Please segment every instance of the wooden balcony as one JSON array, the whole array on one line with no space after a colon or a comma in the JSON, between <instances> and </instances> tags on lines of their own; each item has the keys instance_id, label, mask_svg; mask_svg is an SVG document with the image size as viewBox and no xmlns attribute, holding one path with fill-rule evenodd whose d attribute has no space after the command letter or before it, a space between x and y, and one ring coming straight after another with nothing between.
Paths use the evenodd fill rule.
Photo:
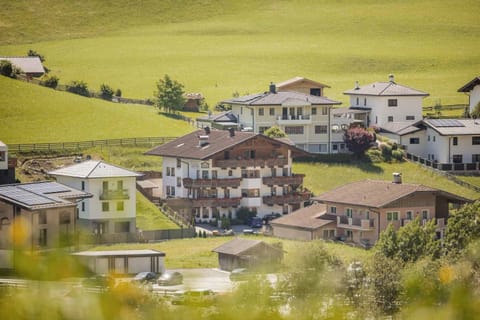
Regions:
<instances>
[{"instance_id":1,"label":"wooden balcony","mask_svg":"<svg viewBox=\"0 0 480 320\"><path fill-rule=\"evenodd\" d=\"M269 159L242 159L220 160L213 160L213 167L227 168L231 168L244 167L244 168L251 167L265 167L284 166L288 165L288 159L284 158L273 158Z\"/></svg>"},{"instance_id":2,"label":"wooden balcony","mask_svg":"<svg viewBox=\"0 0 480 320\"><path fill-rule=\"evenodd\" d=\"M337 227L347 229L366 231L372 230L374 227L374 221L373 219L369 219L351 218L347 216L337 216Z\"/></svg>"},{"instance_id":3,"label":"wooden balcony","mask_svg":"<svg viewBox=\"0 0 480 320\"><path fill-rule=\"evenodd\" d=\"M241 199L242 198L239 197L235 198L205 198L191 199L193 208L194 207L236 207L240 205L240 201Z\"/></svg>"},{"instance_id":4,"label":"wooden balcony","mask_svg":"<svg viewBox=\"0 0 480 320\"><path fill-rule=\"evenodd\" d=\"M273 196L264 196L263 199L263 203L269 205L276 205L274 204L280 205L287 204L300 203L306 201L307 201L311 198L311 194L309 193L290 193L292 194Z\"/></svg>"},{"instance_id":5,"label":"wooden balcony","mask_svg":"<svg viewBox=\"0 0 480 320\"><path fill-rule=\"evenodd\" d=\"M235 188L240 186L241 179L239 178L216 179L199 179L183 178L183 183L184 187L191 188L214 187L233 187Z\"/></svg>"},{"instance_id":6,"label":"wooden balcony","mask_svg":"<svg viewBox=\"0 0 480 320\"><path fill-rule=\"evenodd\" d=\"M100 200L126 200L130 198L129 195L128 189L120 189L118 190L102 190L100 197L99 195Z\"/></svg>"},{"instance_id":7,"label":"wooden balcony","mask_svg":"<svg viewBox=\"0 0 480 320\"><path fill-rule=\"evenodd\" d=\"M283 176L267 177L263 177L263 184L270 185L301 185L305 176L304 174L294 174L291 176Z\"/></svg>"}]
</instances>

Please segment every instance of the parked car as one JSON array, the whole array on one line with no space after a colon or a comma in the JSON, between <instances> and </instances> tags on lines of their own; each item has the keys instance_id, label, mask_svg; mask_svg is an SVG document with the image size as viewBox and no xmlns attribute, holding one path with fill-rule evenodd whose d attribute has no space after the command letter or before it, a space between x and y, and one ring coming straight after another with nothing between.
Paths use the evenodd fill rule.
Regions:
<instances>
[{"instance_id":1,"label":"parked car","mask_svg":"<svg viewBox=\"0 0 480 320\"><path fill-rule=\"evenodd\" d=\"M93 288L106 290L111 288L113 287L115 283L115 279L112 277L108 275L95 275L88 278L87 278L82 281L82 286L86 288Z\"/></svg>"},{"instance_id":2,"label":"parked car","mask_svg":"<svg viewBox=\"0 0 480 320\"><path fill-rule=\"evenodd\" d=\"M251 228L261 228L263 226L263 222L262 218L258 217L252 217L249 224Z\"/></svg>"},{"instance_id":3,"label":"parked car","mask_svg":"<svg viewBox=\"0 0 480 320\"><path fill-rule=\"evenodd\" d=\"M132 280L133 282L144 283L149 282L153 282L157 280L158 276L158 274L154 272L139 272Z\"/></svg>"},{"instance_id":4,"label":"parked car","mask_svg":"<svg viewBox=\"0 0 480 320\"><path fill-rule=\"evenodd\" d=\"M181 305L204 306L209 306L215 303L216 297L216 293L209 289L199 289L197 290L183 291L179 291L175 293L173 299L172 297L171 303L175 305Z\"/></svg>"},{"instance_id":5,"label":"parked car","mask_svg":"<svg viewBox=\"0 0 480 320\"><path fill-rule=\"evenodd\" d=\"M182 284L183 280L183 275L179 272L166 271L166 272L161 275L158 279L158 285L165 286Z\"/></svg>"},{"instance_id":6,"label":"parked car","mask_svg":"<svg viewBox=\"0 0 480 320\"><path fill-rule=\"evenodd\" d=\"M239 269L235 269L231 272L229 277L231 281L242 281L247 280L253 275L251 271L245 268L237 268Z\"/></svg>"}]
</instances>

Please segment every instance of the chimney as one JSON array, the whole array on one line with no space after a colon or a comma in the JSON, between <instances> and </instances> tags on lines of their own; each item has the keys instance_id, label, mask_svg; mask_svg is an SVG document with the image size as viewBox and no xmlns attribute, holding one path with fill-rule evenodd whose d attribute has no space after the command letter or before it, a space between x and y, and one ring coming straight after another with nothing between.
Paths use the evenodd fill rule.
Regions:
<instances>
[{"instance_id":1,"label":"chimney","mask_svg":"<svg viewBox=\"0 0 480 320\"><path fill-rule=\"evenodd\" d=\"M209 135L210 133L210 127L208 126L207 125L204 129L206 135Z\"/></svg>"},{"instance_id":2,"label":"chimney","mask_svg":"<svg viewBox=\"0 0 480 320\"><path fill-rule=\"evenodd\" d=\"M208 144L209 136L207 135L200 135L198 136L199 138L199 147L202 147Z\"/></svg>"},{"instance_id":3,"label":"chimney","mask_svg":"<svg viewBox=\"0 0 480 320\"><path fill-rule=\"evenodd\" d=\"M360 81L355 81L355 88L353 89L358 90L360 89L359 82Z\"/></svg>"},{"instance_id":4,"label":"chimney","mask_svg":"<svg viewBox=\"0 0 480 320\"><path fill-rule=\"evenodd\" d=\"M389 74L388 79L389 77L389 82L391 83L395 83L394 80L394 75L393 74Z\"/></svg>"},{"instance_id":5,"label":"chimney","mask_svg":"<svg viewBox=\"0 0 480 320\"><path fill-rule=\"evenodd\" d=\"M230 136L230 137L234 137L235 135L235 129L234 128L230 128L228 129Z\"/></svg>"},{"instance_id":6,"label":"chimney","mask_svg":"<svg viewBox=\"0 0 480 320\"><path fill-rule=\"evenodd\" d=\"M269 91L270 93L274 93L275 95L276 91L276 86L272 81L269 87Z\"/></svg>"},{"instance_id":7,"label":"chimney","mask_svg":"<svg viewBox=\"0 0 480 320\"><path fill-rule=\"evenodd\" d=\"M393 180L392 182L396 184L401 184L402 182L402 174L400 173L394 172L393 175Z\"/></svg>"}]
</instances>

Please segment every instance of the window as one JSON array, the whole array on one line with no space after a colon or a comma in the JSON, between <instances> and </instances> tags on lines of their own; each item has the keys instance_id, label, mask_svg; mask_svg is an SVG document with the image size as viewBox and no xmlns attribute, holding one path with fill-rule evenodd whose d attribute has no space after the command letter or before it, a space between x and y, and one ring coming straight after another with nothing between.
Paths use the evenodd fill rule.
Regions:
<instances>
[{"instance_id":1,"label":"window","mask_svg":"<svg viewBox=\"0 0 480 320\"><path fill-rule=\"evenodd\" d=\"M462 155L454 154L452 158L453 163L463 163L463 157Z\"/></svg>"},{"instance_id":2,"label":"window","mask_svg":"<svg viewBox=\"0 0 480 320\"><path fill-rule=\"evenodd\" d=\"M352 239L353 237L353 232L351 230L347 230L346 233L347 238Z\"/></svg>"},{"instance_id":3,"label":"window","mask_svg":"<svg viewBox=\"0 0 480 320\"><path fill-rule=\"evenodd\" d=\"M317 96L321 96L321 89L319 88L310 88L310 95Z\"/></svg>"},{"instance_id":4,"label":"window","mask_svg":"<svg viewBox=\"0 0 480 320\"><path fill-rule=\"evenodd\" d=\"M181 187L182 185L182 181L181 177L177 177L177 187Z\"/></svg>"},{"instance_id":5,"label":"window","mask_svg":"<svg viewBox=\"0 0 480 320\"><path fill-rule=\"evenodd\" d=\"M252 198L255 197L259 197L260 195L260 189L242 189L241 191L242 197Z\"/></svg>"},{"instance_id":6,"label":"window","mask_svg":"<svg viewBox=\"0 0 480 320\"><path fill-rule=\"evenodd\" d=\"M397 221L398 219L398 212L396 211L392 212L387 212L387 221Z\"/></svg>"},{"instance_id":7,"label":"window","mask_svg":"<svg viewBox=\"0 0 480 320\"><path fill-rule=\"evenodd\" d=\"M109 183L107 182L109 181L104 181L103 180L102 185L103 190L108 190Z\"/></svg>"},{"instance_id":8,"label":"window","mask_svg":"<svg viewBox=\"0 0 480 320\"><path fill-rule=\"evenodd\" d=\"M176 160L177 164L177 166L176 164L177 168L181 168L181 161L178 157Z\"/></svg>"},{"instance_id":9,"label":"window","mask_svg":"<svg viewBox=\"0 0 480 320\"><path fill-rule=\"evenodd\" d=\"M368 105L367 104L367 99L365 96L364 101L364 106Z\"/></svg>"},{"instance_id":10,"label":"window","mask_svg":"<svg viewBox=\"0 0 480 320\"><path fill-rule=\"evenodd\" d=\"M322 115L327 115L328 113L328 108L326 107L322 107Z\"/></svg>"},{"instance_id":11,"label":"window","mask_svg":"<svg viewBox=\"0 0 480 320\"><path fill-rule=\"evenodd\" d=\"M346 208L346 216L350 218L352 218L353 214L353 209L351 208Z\"/></svg>"},{"instance_id":12,"label":"window","mask_svg":"<svg viewBox=\"0 0 480 320\"><path fill-rule=\"evenodd\" d=\"M217 170L212 170L212 179L217 179Z\"/></svg>"},{"instance_id":13,"label":"window","mask_svg":"<svg viewBox=\"0 0 480 320\"><path fill-rule=\"evenodd\" d=\"M276 187L272 186L271 189L271 196L275 196L276 194Z\"/></svg>"},{"instance_id":14,"label":"window","mask_svg":"<svg viewBox=\"0 0 480 320\"><path fill-rule=\"evenodd\" d=\"M388 116L387 122L388 121L389 122L393 122L393 116Z\"/></svg>"},{"instance_id":15,"label":"window","mask_svg":"<svg viewBox=\"0 0 480 320\"><path fill-rule=\"evenodd\" d=\"M411 211L407 211L406 214L406 219L411 220L412 220L413 216L413 212Z\"/></svg>"},{"instance_id":16,"label":"window","mask_svg":"<svg viewBox=\"0 0 480 320\"><path fill-rule=\"evenodd\" d=\"M69 224L71 223L70 214L69 212L61 212L59 216L59 224Z\"/></svg>"},{"instance_id":17,"label":"window","mask_svg":"<svg viewBox=\"0 0 480 320\"><path fill-rule=\"evenodd\" d=\"M472 145L480 145L480 136L475 136L473 137L472 138Z\"/></svg>"},{"instance_id":18,"label":"window","mask_svg":"<svg viewBox=\"0 0 480 320\"><path fill-rule=\"evenodd\" d=\"M45 211L43 209L42 211L40 211L38 216L39 222L37 223L42 224L47 224L47 216Z\"/></svg>"},{"instance_id":19,"label":"window","mask_svg":"<svg viewBox=\"0 0 480 320\"><path fill-rule=\"evenodd\" d=\"M427 136L427 141L430 141L430 135Z\"/></svg>"},{"instance_id":20,"label":"window","mask_svg":"<svg viewBox=\"0 0 480 320\"><path fill-rule=\"evenodd\" d=\"M258 115L260 116L264 116L264 108L262 107L258 109Z\"/></svg>"},{"instance_id":21,"label":"window","mask_svg":"<svg viewBox=\"0 0 480 320\"><path fill-rule=\"evenodd\" d=\"M335 206L331 206L330 208L330 212L335 214L336 212L336 207Z\"/></svg>"},{"instance_id":22,"label":"window","mask_svg":"<svg viewBox=\"0 0 480 320\"><path fill-rule=\"evenodd\" d=\"M359 103L359 99L357 96L356 100L356 104L358 107Z\"/></svg>"},{"instance_id":23,"label":"window","mask_svg":"<svg viewBox=\"0 0 480 320\"><path fill-rule=\"evenodd\" d=\"M254 169L249 170L243 169L241 172L242 178L259 178L260 176L260 171L258 170L252 170Z\"/></svg>"},{"instance_id":24,"label":"window","mask_svg":"<svg viewBox=\"0 0 480 320\"><path fill-rule=\"evenodd\" d=\"M109 210L109 202L102 202L102 211L104 212L108 212Z\"/></svg>"},{"instance_id":25,"label":"window","mask_svg":"<svg viewBox=\"0 0 480 320\"><path fill-rule=\"evenodd\" d=\"M419 138L417 137L412 137L412 139L411 137L409 141L410 143L411 144L419 144L420 142Z\"/></svg>"},{"instance_id":26,"label":"window","mask_svg":"<svg viewBox=\"0 0 480 320\"><path fill-rule=\"evenodd\" d=\"M122 190L123 188L123 181L121 180L119 181L117 181L117 190Z\"/></svg>"},{"instance_id":27,"label":"window","mask_svg":"<svg viewBox=\"0 0 480 320\"><path fill-rule=\"evenodd\" d=\"M315 128L315 134L327 134L328 129L327 125L316 125Z\"/></svg>"},{"instance_id":28,"label":"window","mask_svg":"<svg viewBox=\"0 0 480 320\"><path fill-rule=\"evenodd\" d=\"M285 132L287 135L304 134L304 127L302 126L286 126L285 128Z\"/></svg>"},{"instance_id":29,"label":"window","mask_svg":"<svg viewBox=\"0 0 480 320\"><path fill-rule=\"evenodd\" d=\"M317 108L316 107L312 107L311 112L312 115L316 115L317 113Z\"/></svg>"},{"instance_id":30,"label":"window","mask_svg":"<svg viewBox=\"0 0 480 320\"><path fill-rule=\"evenodd\" d=\"M6 157L6 152L4 151L0 151L0 161L5 161Z\"/></svg>"},{"instance_id":31,"label":"window","mask_svg":"<svg viewBox=\"0 0 480 320\"><path fill-rule=\"evenodd\" d=\"M124 202L122 201L118 201L116 204L116 210L119 211L124 211Z\"/></svg>"},{"instance_id":32,"label":"window","mask_svg":"<svg viewBox=\"0 0 480 320\"><path fill-rule=\"evenodd\" d=\"M407 115L406 118L407 122L409 120L415 120L415 116Z\"/></svg>"},{"instance_id":33,"label":"window","mask_svg":"<svg viewBox=\"0 0 480 320\"><path fill-rule=\"evenodd\" d=\"M84 191L85 189L85 181L81 181L81 190Z\"/></svg>"},{"instance_id":34,"label":"window","mask_svg":"<svg viewBox=\"0 0 480 320\"><path fill-rule=\"evenodd\" d=\"M39 232L39 242L38 240L39 246L45 247L47 244L47 229L40 229Z\"/></svg>"},{"instance_id":35,"label":"window","mask_svg":"<svg viewBox=\"0 0 480 320\"><path fill-rule=\"evenodd\" d=\"M170 168L171 167L167 167L166 170L166 176L170 176L171 175Z\"/></svg>"},{"instance_id":36,"label":"window","mask_svg":"<svg viewBox=\"0 0 480 320\"><path fill-rule=\"evenodd\" d=\"M458 137L453 137L452 141L452 145L458 145Z\"/></svg>"},{"instance_id":37,"label":"window","mask_svg":"<svg viewBox=\"0 0 480 320\"><path fill-rule=\"evenodd\" d=\"M275 116L275 108L269 108L269 115L271 116Z\"/></svg>"},{"instance_id":38,"label":"window","mask_svg":"<svg viewBox=\"0 0 480 320\"><path fill-rule=\"evenodd\" d=\"M366 211L365 212L366 219L370 219L370 214L368 210Z\"/></svg>"},{"instance_id":39,"label":"window","mask_svg":"<svg viewBox=\"0 0 480 320\"><path fill-rule=\"evenodd\" d=\"M472 154L472 161L473 163L478 162L480 162L480 154Z\"/></svg>"},{"instance_id":40,"label":"window","mask_svg":"<svg viewBox=\"0 0 480 320\"><path fill-rule=\"evenodd\" d=\"M130 222L116 222L115 225L115 233L126 233L130 231Z\"/></svg>"},{"instance_id":41,"label":"window","mask_svg":"<svg viewBox=\"0 0 480 320\"><path fill-rule=\"evenodd\" d=\"M85 202L82 201L81 206L81 208L82 212L85 212Z\"/></svg>"},{"instance_id":42,"label":"window","mask_svg":"<svg viewBox=\"0 0 480 320\"><path fill-rule=\"evenodd\" d=\"M206 170L202 170L202 179L208 179L209 177L209 172Z\"/></svg>"},{"instance_id":43,"label":"window","mask_svg":"<svg viewBox=\"0 0 480 320\"><path fill-rule=\"evenodd\" d=\"M422 219L428 219L428 212L429 214L428 210L422 210Z\"/></svg>"},{"instance_id":44,"label":"window","mask_svg":"<svg viewBox=\"0 0 480 320\"><path fill-rule=\"evenodd\" d=\"M233 175L233 171L231 170L228 171L228 176L232 176Z\"/></svg>"},{"instance_id":45,"label":"window","mask_svg":"<svg viewBox=\"0 0 480 320\"><path fill-rule=\"evenodd\" d=\"M171 176L175 176L175 169L173 166L171 169Z\"/></svg>"},{"instance_id":46,"label":"window","mask_svg":"<svg viewBox=\"0 0 480 320\"><path fill-rule=\"evenodd\" d=\"M333 144L332 147L333 152L334 151L338 151L338 144Z\"/></svg>"},{"instance_id":47,"label":"window","mask_svg":"<svg viewBox=\"0 0 480 320\"><path fill-rule=\"evenodd\" d=\"M436 140L436 136L433 136L433 142L437 141Z\"/></svg>"},{"instance_id":48,"label":"window","mask_svg":"<svg viewBox=\"0 0 480 320\"><path fill-rule=\"evenodd\" d=\"M397 99L388 99L388 107L396 107L398 106L398 102Z\"/></svg>"}]
</instances>

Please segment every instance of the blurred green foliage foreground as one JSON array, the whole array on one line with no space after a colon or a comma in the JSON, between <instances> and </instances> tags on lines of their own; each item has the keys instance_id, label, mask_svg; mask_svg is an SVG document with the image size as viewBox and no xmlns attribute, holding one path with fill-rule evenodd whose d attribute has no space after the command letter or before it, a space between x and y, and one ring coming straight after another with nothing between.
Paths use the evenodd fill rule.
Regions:
<instances>
[{"instance_id":1,"label":"blurred green foliage foreground","mask_svg":"<svg viewBox=\"0 0 480 320\"><path fill-rule=\"evenodd\" d=\"M399 231L387 230L366 260L346 264L337 256L326 249L322 241L305 242L294 252L289 252L293 257L288 265L283 265L278 274L278 280L273 284L260 272L245 282L240 282L233 292L216 295L213 299L177 305L171 303L173 299L163 293L151 292L151 287L135 285L127 281L119 281L100 290L88 290L80 285L79 277L85 277L89 274L74 261L68 252L60 250L46 254L26 253L19 248L15 251L16 277L30 279L25 287L0 286L0 319L219 319L296 319L368 319L382 318L415 319L477 319L480 312L480 201L458 211L450 217L447 236L440 241L434 237L434 229L415 220Z\"/></svg>"}]
</instances>

